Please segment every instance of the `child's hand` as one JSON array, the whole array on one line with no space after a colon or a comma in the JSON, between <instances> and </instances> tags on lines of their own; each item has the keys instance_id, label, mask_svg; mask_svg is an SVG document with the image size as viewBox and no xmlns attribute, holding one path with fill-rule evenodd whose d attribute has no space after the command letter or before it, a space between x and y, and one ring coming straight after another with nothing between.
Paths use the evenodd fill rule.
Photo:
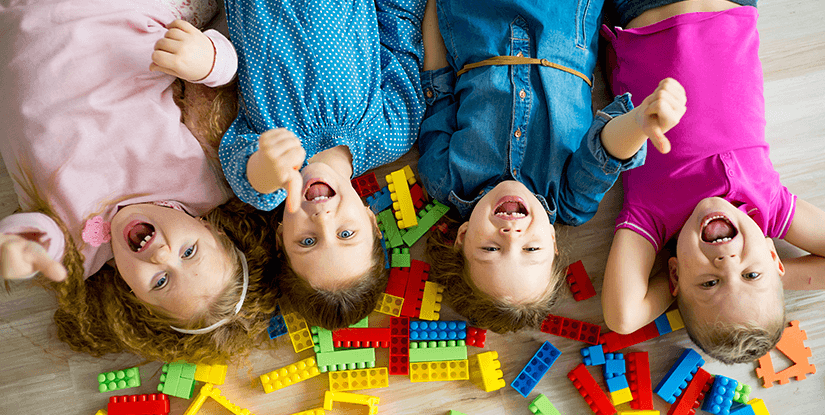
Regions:
<instances>
[{"instance_id":1,"label":"child's hand","mask_svg":"<svg viewBox=\"0 0 825 415\"><path fill-rule=\"evenodd\" d=\"M9 234L0 234L0 276L5 279L21 279L30 277L34 273L39 272L48 279L58 282L65 280L67 275L66 271L62 264L52 259L40 244L17 235Z\"/></svg>"},{"instance_id":2,"label":"child's hand","mask_svg":"<svg viewBox=\"0 0 825 415\"><path fill-rule=\"evenodd\" d=\"M286 208L290 212L296 212L300 206L303 180L299 170L303 163L306 153L299 139L291 132L283 128L279 128L264 132L259 138L259 149L250 158L247 165L247 176L253 188L262 193L271 193L278 189L283 188L287 190Z\"/></svg>"},{"instance_id":3,"label":"child's hand","mask_svg":"<svg viewBox=\"0 0 825 415\"><path fill-rule=\"evenodd\" d=\"M206 78L211 72L215 56L215 51L211 40L197 28L183 20L175 20L168 27L167 34L155 44L150 71L159 71L185 80L194 82Z\"/></svg>"},{"instance_id":4,"label":"child's hand","mask_svg":"<svg viewBox=\"0 0 825 415\"><path fill-rule=\"evenodd\" d=\"M668 153L671 148L670 142L663 134L668 131L679 123L686 110L686 95L683 86L677 81L671 78L666 78L660 82L656 90L639 105L639 110L636 115L636 122L642 130L650 139L654 146L663 154Z\"/></svg>"}]
</instances>

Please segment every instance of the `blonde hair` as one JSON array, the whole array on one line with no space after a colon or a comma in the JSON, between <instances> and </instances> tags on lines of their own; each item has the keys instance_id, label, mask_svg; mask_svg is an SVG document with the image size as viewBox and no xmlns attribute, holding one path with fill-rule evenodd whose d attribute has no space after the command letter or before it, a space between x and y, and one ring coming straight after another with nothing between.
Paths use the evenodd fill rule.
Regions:
<instances>
[{"instance_id":1,"label":"blonde hair","mask_svg":"<svg viewBox=\"0 0 825 415\"><path fill-rule=\"evenodd\" d=\"M209 333L196 335L182 334L169 327L182 323L156 309L140 302L114 268L107 266L84 281L81 255L65 230L67 246L64 262L69 275L65 282L49 284L58 298L58 308L55 315L58 337L74 350L97 356L112 353L128 351L150 360L176 360L222 362L235 355L246 353L264 337L278 296L275 274L279 267L272 261L271 252L274 246L274 233L265 231L272 228L272 213L258 211L236 198L206 214L204 219L221 234L220 239L225 247L237 246L247 258L249 273L249 285L246 299L239 313L234 315L234 307L240 297L242 273L238 255L234 254L234 280L204 313L185 323L186 326L203 326L228 317L230 322Z\"/></svg>"},{"instance_id":2,"label":"blonde hair","mask_svg":"<svg viewBox=\"0 0 825 415\"><path fill-rule=\"evenodd\" d=\"M689 306L684 303L681 296L677 296L677 302L684 322L685 328L691 341L709 356L725 364L746 363L754 361L768 353L779 341L786 326L784 308L784 295L780 286L779 295L781 307L778 315L771 319L763 326L753 321L742 323L730 323L718 321L710 325L701 325Z\"/></svg>"},{"instance_id":3,"label":"blonde hair","mask_svg":"<svg viewBox=\"0 0 825 415\"><path fill-rule=\"evenodd\" d=\"M447 230L442 232L438 230L431 232L427 241L426 253L431 264L430 279L446 287L443 293L444 300L450 304L455 311L470 320L473 325L499 333L519 330L526 327L537 328L555 305L564 282L566 267L562 265L561 255L557 252L553 262L551 280L547 290L538 301L524 304L510 304L497 300L482 292L472 283L466 258L460 247L456 247L454 243L460 223L456 220L445 216L442 222Z\"/></svg>"},{"instance_id":4,"label":"blonde hair","mask_svg":"<svg viewBox=\"0 0 825 415\"><path fill-rule=\"evenodd\" d=\"M283 294L282 305L287 312L296 312L306 319L309 325L319 326L329 329L335 329L347 327L361 320L372 312L386 287L388 279L388 271L385 267L384 249L381 244L380 230L373 224L374 243L371 255L372 264L368 271L356 279L349 286L334 290L323 290L312 287L307 280L296 273L290 263L289 258L283 249L282 235L278 235L281 258L282 270L280 280L280 287Z\"/></svg>"}]
</instances>

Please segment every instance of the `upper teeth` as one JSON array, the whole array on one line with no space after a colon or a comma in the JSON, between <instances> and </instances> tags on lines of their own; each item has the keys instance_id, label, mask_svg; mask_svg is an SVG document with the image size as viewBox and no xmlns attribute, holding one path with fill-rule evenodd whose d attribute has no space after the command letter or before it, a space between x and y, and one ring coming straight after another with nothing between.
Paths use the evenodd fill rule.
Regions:
<instances>
[{"instance_id":1,"label":"upper teeth","mask_svg":"<svg viewBox=\"0 0 825 415\"><path fill-rule=\"evenodd\" d=\"M147 242L152 239L152 238L155 234L153 231L151 234L147 234L144 239L140 242L140 246L141 248L144 247Z\"/></svg>"},{"instance_id":2,"label":"upper teeth","mask_svg":"<svg viewBox=\"0 0 825 415\"><path fill-rule=\"evenodd\" d=\"M315 197L311 200L314 201L325 200L329 199L329 197L321 195Z\"/></svg>"},{"instance_id":3,"label":"upper teeth","mask_svg":"<svg viewBox=\"0 0 825 415\"><path fill-rule=\"evenodd\" d=\"M719 238L712 241L713 243L720 242L726 242L731 240L733 238L727 237L722 237L724 238Z\"/></svg>"},{"instance_id":4,"label":"upper teeth","mask_svg":"<svg viewBox=\"0 0 825 415\"><path fill-rule=\"evenodd\" d=\"M728 221L726 217L721 215L717 216L714 216L709 218L704 221L703 226L703 227L707 226L710 222L716 219L722 219L726 221L727 222Z\"/></svg>"},{"instance_id":5,"label":"upper teeth","mask_svg":"<svg viewBox=\"0 0 825 415\"><path fill-rule=\"evenodd\" d=\"M524 217L527 215L519 212L514 212L510 213L506 212L497 212L496 215L499 216L507 216L520 217Z\"/></svg>"}]
</instances>

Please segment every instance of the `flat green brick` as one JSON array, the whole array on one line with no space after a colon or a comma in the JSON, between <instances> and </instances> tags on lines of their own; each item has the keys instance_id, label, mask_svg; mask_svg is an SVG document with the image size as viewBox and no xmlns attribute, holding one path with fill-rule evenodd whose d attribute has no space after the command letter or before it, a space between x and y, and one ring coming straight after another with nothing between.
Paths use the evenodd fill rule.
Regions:
<instances>
[{"instance_id":1,"label":"flat green brick","mask_svg":"<svg viewBox=\"0 0 825 415\"><path fill-rule=\"evenodd\" d=\"M463 341L452 341L411 342L409 352L409 362L425 362L442 361L467 360L467 348Z\"/></svg>"},{"instance_id":2,"label":"flat green brick","mask_svg":"<svg viewBox=\"0 0 825 415\"><path fill-rule=\"evenodd\" d=\"M141 386L139 371L138 367L133 367L127 369L109 372L103 372L98 375L99 391L102 393Z\"/></svg>"},{"instance_id":3,"label":"flat green brick","mask_svg":"<svg viewBox=\"0 0 825 415\"><path fill-rule=\"evenodd\" d=\"M329 371L362 369L375 367L375 353L373 348L362 348L358 349L348 349L316 354L316 361L319 368L319 371L323 373Z\"/></svg>"}]
</instances>

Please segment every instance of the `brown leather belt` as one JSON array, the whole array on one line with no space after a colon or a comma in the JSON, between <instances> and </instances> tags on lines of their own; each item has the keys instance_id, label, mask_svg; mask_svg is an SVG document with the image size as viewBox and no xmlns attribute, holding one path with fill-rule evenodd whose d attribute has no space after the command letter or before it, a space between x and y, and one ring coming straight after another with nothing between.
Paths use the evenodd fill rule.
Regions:
<instances>
[{"instance_id":1,"label":"brown leather belt","mask_svg":"<svg viewBox=\"0 0 825 415\"><path fill-rule=\"evenodd\" d=\"M545 59L541 59L515 56L497 56L478 62L466 65L456 74L459 76L471 70L479 67L497 65L511 65L534 64L557 69L574 75L584 80L588 85L592 87L592 81L582 73L573 69L549 61Z\"/></svg>"}]
</instances>

